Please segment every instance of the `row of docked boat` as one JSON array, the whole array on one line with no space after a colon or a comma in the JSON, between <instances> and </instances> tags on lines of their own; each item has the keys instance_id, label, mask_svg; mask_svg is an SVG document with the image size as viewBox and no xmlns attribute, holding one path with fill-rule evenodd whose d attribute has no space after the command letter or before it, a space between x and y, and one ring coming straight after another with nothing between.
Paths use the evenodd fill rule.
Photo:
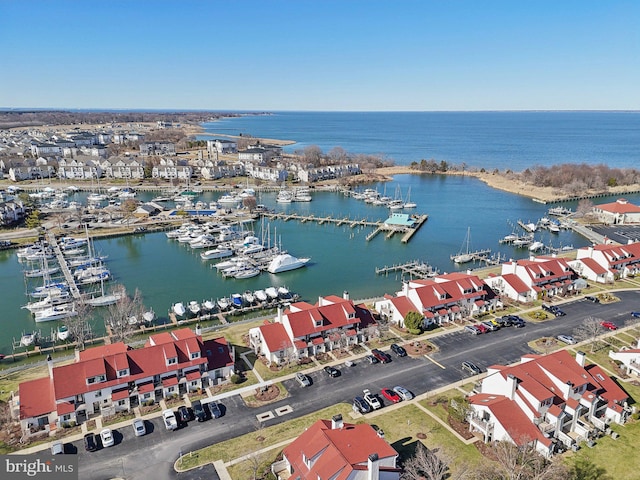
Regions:
<instances>
[{"instance_id":1,"label":"row of docked boat","mask_svg":"<svg viewBox=\"0 0 640 480\"><path fill-rule=\"evenodd\" d=\"M187 303L181 302L174 303L171 308L171 312L175 315L178 320L183 319L194 318L228 311L254 307L265 307L288 302L295 301L299 296L283 286L277 287L270 286L266 288L253 291L247 290L242 293L236 293L216 299L211 299L200 302L192 300Z\"/></svg>"},{"instance_id":2,"label":"row of docked boat","mask_svg":"<svg viewBox=\"0 0 640 480\"><path fill-rule=\"evenodd\" d=\"M417 204L411 200L411 188L410 186L404 199L403 196L400 185L397 185L394 197L386 196L386 186L385 184L385 191L381 194L375 189L368 188L361 192L351 192L351 197L360 200L364 200L364 202L375 206L382 206L393 210L412 209L417 207Z\"/></svg>"},{"instance_id":3,"label":"row of docked boat","mask_svg":"<svg viewBox=\"0 0 640 480\"><path fill-rule=\"evenodd\" d=\"M283 188L278 191L276 198L276 202L279 203L306 202L312 201L312 197L310 191L308 187L296 187L291 189Z\"/></svg>"}]
</instances>

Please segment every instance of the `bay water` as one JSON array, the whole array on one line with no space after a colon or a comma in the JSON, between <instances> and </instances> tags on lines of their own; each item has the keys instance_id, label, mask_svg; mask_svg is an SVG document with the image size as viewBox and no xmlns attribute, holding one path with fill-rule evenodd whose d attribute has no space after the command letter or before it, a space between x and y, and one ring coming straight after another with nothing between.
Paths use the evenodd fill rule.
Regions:
<instances>
[{"instance_id":1,"label":"bay water","mask_svg":"<svg viewBox=\"0 0 640 480\"><path fill-rule=\"evenodd\" d=\"M365 239L371 228L277 220L261 225L294 256L311 257L308 267L275 275L266 273L246 280L226 279L199 258L199 252L167 238L163 232L98 240L94 244L99 254L108 255L107 263L115 279L132 293L137 287L141 292L146 306L165 319L172 303L218 298L233 293L284 285L313 304L319 296L348 292L352 299L368 298L398 291L402 280L400 274L376 275L374 268L412 260L425 261L441 272L480 267L473 264L455 265L449 257L459 252L470 228L472 249L489 249L505 258L523 258L529 251L499 244L498 240L513 231L516 220L535 221L546 215L549 205L542 205L523 197L492 189L471 176L397 175L391 183L367 186L393 197L398 186L404 196L411 189L411 199L419 204L414 213L429 214L429 219L407 244L401 244L399 235L388 239L381 233L369 242ZM518 128L507 128L511 120L489 112L483 121L480 114L450 114L465 125L465 133L445 132L442 124L445 114L397 114L293 113L236 118L205 125L210 132L234 134L245 132L258 137L299 140L298 149L302 144L317 145L326 150L339 146L350 152L382 153L406 163L423 158L445 159L435 153L448 149L447 161L500 169L504 164L515 170L530 166L534 157L546 164L569 162L606 163L618 166L633 166L640 149L640 115L629 113L574 112L575 126L565 112L551 113L522 112L528 122L520 119ZM0 256L0 327L0 353L10 353L12 339L18 339L22 332L40 329L45 336L57 322L35 324L29 312L19 307L28 301L25 292L35 284L25 281L22 274L23 267L13 251L1 251ZM384 220L390 215L388 209L330 192L313 192L313 201L308 203L277 204L274 193L260 193L258 202L276 210L318 216L349 217L353 219ZM555 235L542 230L535 238L554 248L570 245L581 247L589 242L567 230ZM547 138L556 137L556 144L563 144L562 151L552 151L548 141L537 140L526 133L548 129ZM404 127L390 126L383 120L397 115L408 119ZM92 323L97 334L105 330L98 314ZM220 193L206 192L200 198L206 202L217 199ZM418 126L430 123L432 127L420 134ZM425 150L423 140L439 146ZM153 194L139 194L139 200L149 200ZM640 195L629 195L629 200L638 204ZM464 146L457 135L472 139ZM258 221L252 228L260 235L261 226ZM476 156L469 143L478 144ZM545 127L548 118L555 128ZM563 204L575 209L576 204Z\"/></svg>"}]
</instances>

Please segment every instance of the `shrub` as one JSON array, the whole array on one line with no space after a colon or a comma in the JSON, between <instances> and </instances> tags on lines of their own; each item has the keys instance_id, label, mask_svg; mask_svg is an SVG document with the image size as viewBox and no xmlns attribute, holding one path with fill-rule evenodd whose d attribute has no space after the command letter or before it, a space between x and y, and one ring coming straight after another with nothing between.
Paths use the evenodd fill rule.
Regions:
<instances>
[{"instance_id":1,"label":"shrub","mask_svg":"<svg viewBox=\"0 0 640 480\"><path fill-rule=\"evenodd\" d=\"M235 374L233 374L230 378L231 383L236 384L240 384L242 380L242 379L239 375Z\"/></svg>"},{"instance_id":2,"label":"shrub","mask_svg":"<svg viewBox=\"0 0 640 480\"><path fill-rule=\"evenodd\" d=\"M421 329L413 329L411 328L407 331L412 335L419 335L423 332L422 331Z\"/></svg>"}]
</instances>

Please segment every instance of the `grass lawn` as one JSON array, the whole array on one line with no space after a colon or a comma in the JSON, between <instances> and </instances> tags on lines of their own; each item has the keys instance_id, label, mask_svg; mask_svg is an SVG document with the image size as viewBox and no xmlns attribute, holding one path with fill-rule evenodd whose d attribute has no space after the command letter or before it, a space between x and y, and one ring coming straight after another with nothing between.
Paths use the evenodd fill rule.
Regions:
<instances>
[{"instance_id":1,"label":"grass lawn","mask_svg":"<svg viewBox=\"0 0 640 480\"><path fill-rule=\"evenodd\" d=\"M621 333L616 334L616 338L617 338L625 344L628 345L635 347L637 343L636 337L624 332L619 332Z\"/></svg>"},{"instance_id":2,"label":"grass lawn","mask_svg":"<svg viewBox=\"0 0 640 480\"><path fill-rule=\"evenodd\" d=\"M0 376L0 401L7 401L10 397L11 390L17 392L18 390L19 383L30 380L47 376L48 374L48 369L46 365L30 368L23 370Z\"/></svg>"},{"instance_id":3,"label":"grass lawn","mask_svg":"<svg viewBox=\"0 0 640 480\"><path fill-rule=\"evenodd\" d=\"M439 393L429 397L419 402L422 406L429 410L439 418L445 422L447 422L448 416L448 403L451 398L460 397L464 397L463 393L456 389L452 389ZM472 384L471 388L473 388Z\"/></svg>"}]
</instances>

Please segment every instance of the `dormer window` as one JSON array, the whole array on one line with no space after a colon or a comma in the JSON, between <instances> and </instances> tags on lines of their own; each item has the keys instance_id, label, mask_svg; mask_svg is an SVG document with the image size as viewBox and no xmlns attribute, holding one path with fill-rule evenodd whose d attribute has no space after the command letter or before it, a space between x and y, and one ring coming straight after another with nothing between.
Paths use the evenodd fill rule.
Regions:
<instances>
[{"instance_id":1,"label":"dormer window","mask_svg":"<svg viewBox=\"0 0 640 480\"><path fill-rule=\"evenodd\" d=\"M177 357L172 357L167 359L167 365L172 365L177 364Z\"/></svg>"},{"instance_id":2,"label":"dormer window","mask_svg":"<svg viewBox=\"0 0 640 480\"><path fill-rule=\"evenodd\" d=\"M191 360L200 358L200 353L199 351L197 352L192 352L190 356Z\"/></svg>"},{"instance_id":3,"label":"dormer window","mask_svg":"<svg viewBox=\"0 0 640 480\"><path fill-rule=\"evenodd\" d=\"M121 369L123 370L118 370L117 375L118 378L124 377L129 375L129 369Z\"/></svg>"},{"instance_id":4,"label":"dormer window","mask_svg":"<svg viewBox=\"0 0 640 480\"><path fill-rule=\"evenodd\" d=\"M316 320L315 323L315 327L321 327L322 325L322 320Z\"/></svg>"}]
</instances>

